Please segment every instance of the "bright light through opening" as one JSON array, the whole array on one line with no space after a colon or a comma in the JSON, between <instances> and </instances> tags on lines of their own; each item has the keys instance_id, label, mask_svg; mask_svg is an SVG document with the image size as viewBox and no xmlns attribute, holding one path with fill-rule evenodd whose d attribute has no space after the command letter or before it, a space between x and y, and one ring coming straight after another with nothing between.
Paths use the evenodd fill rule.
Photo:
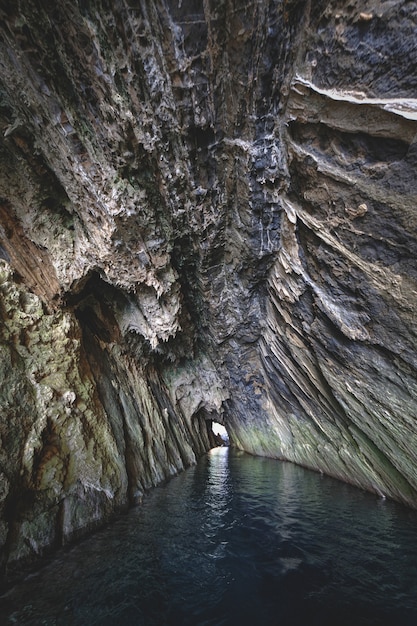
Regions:
<instances>
[{"instance_id":1,"label":"bright light through opening","mask_svg":"<svg viewBox=\"0 0 417 626\"><path fill-rule=\"evenodd\" d=\"M229 437L226 428L222 425L216 422L212 422L212 430L215 435L220 437L223 440L224 444L228 445L229 443Z\"/></svg>"}]
</instances>

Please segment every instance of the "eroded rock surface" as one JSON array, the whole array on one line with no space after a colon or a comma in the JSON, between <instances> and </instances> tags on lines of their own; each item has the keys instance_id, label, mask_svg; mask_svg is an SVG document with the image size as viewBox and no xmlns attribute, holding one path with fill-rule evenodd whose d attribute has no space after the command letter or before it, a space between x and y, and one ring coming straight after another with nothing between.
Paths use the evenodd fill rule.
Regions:
<instances>
[{"instance_id":1,"label":"eroded rock surface","mask_svg":"<svg viewBox=\"0 0 417 626\"><path fill-rule=\"evenodd\" d=\"M47 547L63 543L139 499L146 490L189 465L215 442L208 426L211 419L225 423L233 444L251 453L287 459L417 507L416 366L416 142L417 121L415 36L417 17L414 3L376 0L305 2L294 0L231 1L45 2L30 0L0 8L0 218L1 368L0 535L4 565L39 554Z\"/></svg>"}]
</instances>

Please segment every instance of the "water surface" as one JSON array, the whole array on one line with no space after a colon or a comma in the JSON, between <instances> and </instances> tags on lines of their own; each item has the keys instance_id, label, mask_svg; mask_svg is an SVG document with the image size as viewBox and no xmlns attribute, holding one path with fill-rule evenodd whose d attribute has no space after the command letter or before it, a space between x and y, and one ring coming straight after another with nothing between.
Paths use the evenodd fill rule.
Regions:
<instances>
[{"instance_id":1,"label":"water surface","mask_svg":"<svg viewBox=\"0 0 417 626\"><path fill-rule=\"evenodd\" d=\"M12 589L0 599L1 623L22 625L179 626L350 626L375 625L416 626L417 619L417 512L293 465L233 452L227 448L216 448L192 468L150 493L143 504L98 533L70 549L63 550L43 568Z\"/></svg>"}]
</instances>

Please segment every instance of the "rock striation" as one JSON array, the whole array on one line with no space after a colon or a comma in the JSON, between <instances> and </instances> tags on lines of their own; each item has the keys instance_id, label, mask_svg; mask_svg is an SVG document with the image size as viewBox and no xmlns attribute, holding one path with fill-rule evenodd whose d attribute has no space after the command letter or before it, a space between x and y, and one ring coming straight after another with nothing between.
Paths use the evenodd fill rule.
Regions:
<instances>
[{"instance_id":1,"label":"rock striation","mask_svg":"<svg viewBox=\"0 0 417 626\"><path fill-rule=\"evenodd\" d=\"M417 15L414 4L403 0L339 0L308 2L297 0L210 0L20 1L0 8L0 381L0 540L3 568L34 558L46 549L70 541L141 498L148 489L190 465L216 442L209 426L213 419L226 425L232 444L250 453L286 459L417 507L416 253L417 51L414 44Z\"/></svg>"}]
</instances>

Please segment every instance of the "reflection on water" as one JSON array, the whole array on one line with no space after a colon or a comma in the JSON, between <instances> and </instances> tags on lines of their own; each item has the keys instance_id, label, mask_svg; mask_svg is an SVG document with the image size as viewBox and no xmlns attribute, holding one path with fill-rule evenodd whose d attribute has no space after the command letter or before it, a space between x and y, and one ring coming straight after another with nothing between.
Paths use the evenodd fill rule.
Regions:
<instances>
[{"instance_id":1,"label":"reflection on water","mask_svg":"<svg viewBox=\"0 0 417 626\"><path fill-rule=\"evenodd\" d=\"M31 625L139 625L228 626L243 625L316 626L379 625L414 626L417 622L417 513L290 464L252 457L217 447L197 465L149 494L142 505L107 528L69 550L63 551L40 571L0 598L0 612L6 624Z\"/></svg>"}]
</instances>

